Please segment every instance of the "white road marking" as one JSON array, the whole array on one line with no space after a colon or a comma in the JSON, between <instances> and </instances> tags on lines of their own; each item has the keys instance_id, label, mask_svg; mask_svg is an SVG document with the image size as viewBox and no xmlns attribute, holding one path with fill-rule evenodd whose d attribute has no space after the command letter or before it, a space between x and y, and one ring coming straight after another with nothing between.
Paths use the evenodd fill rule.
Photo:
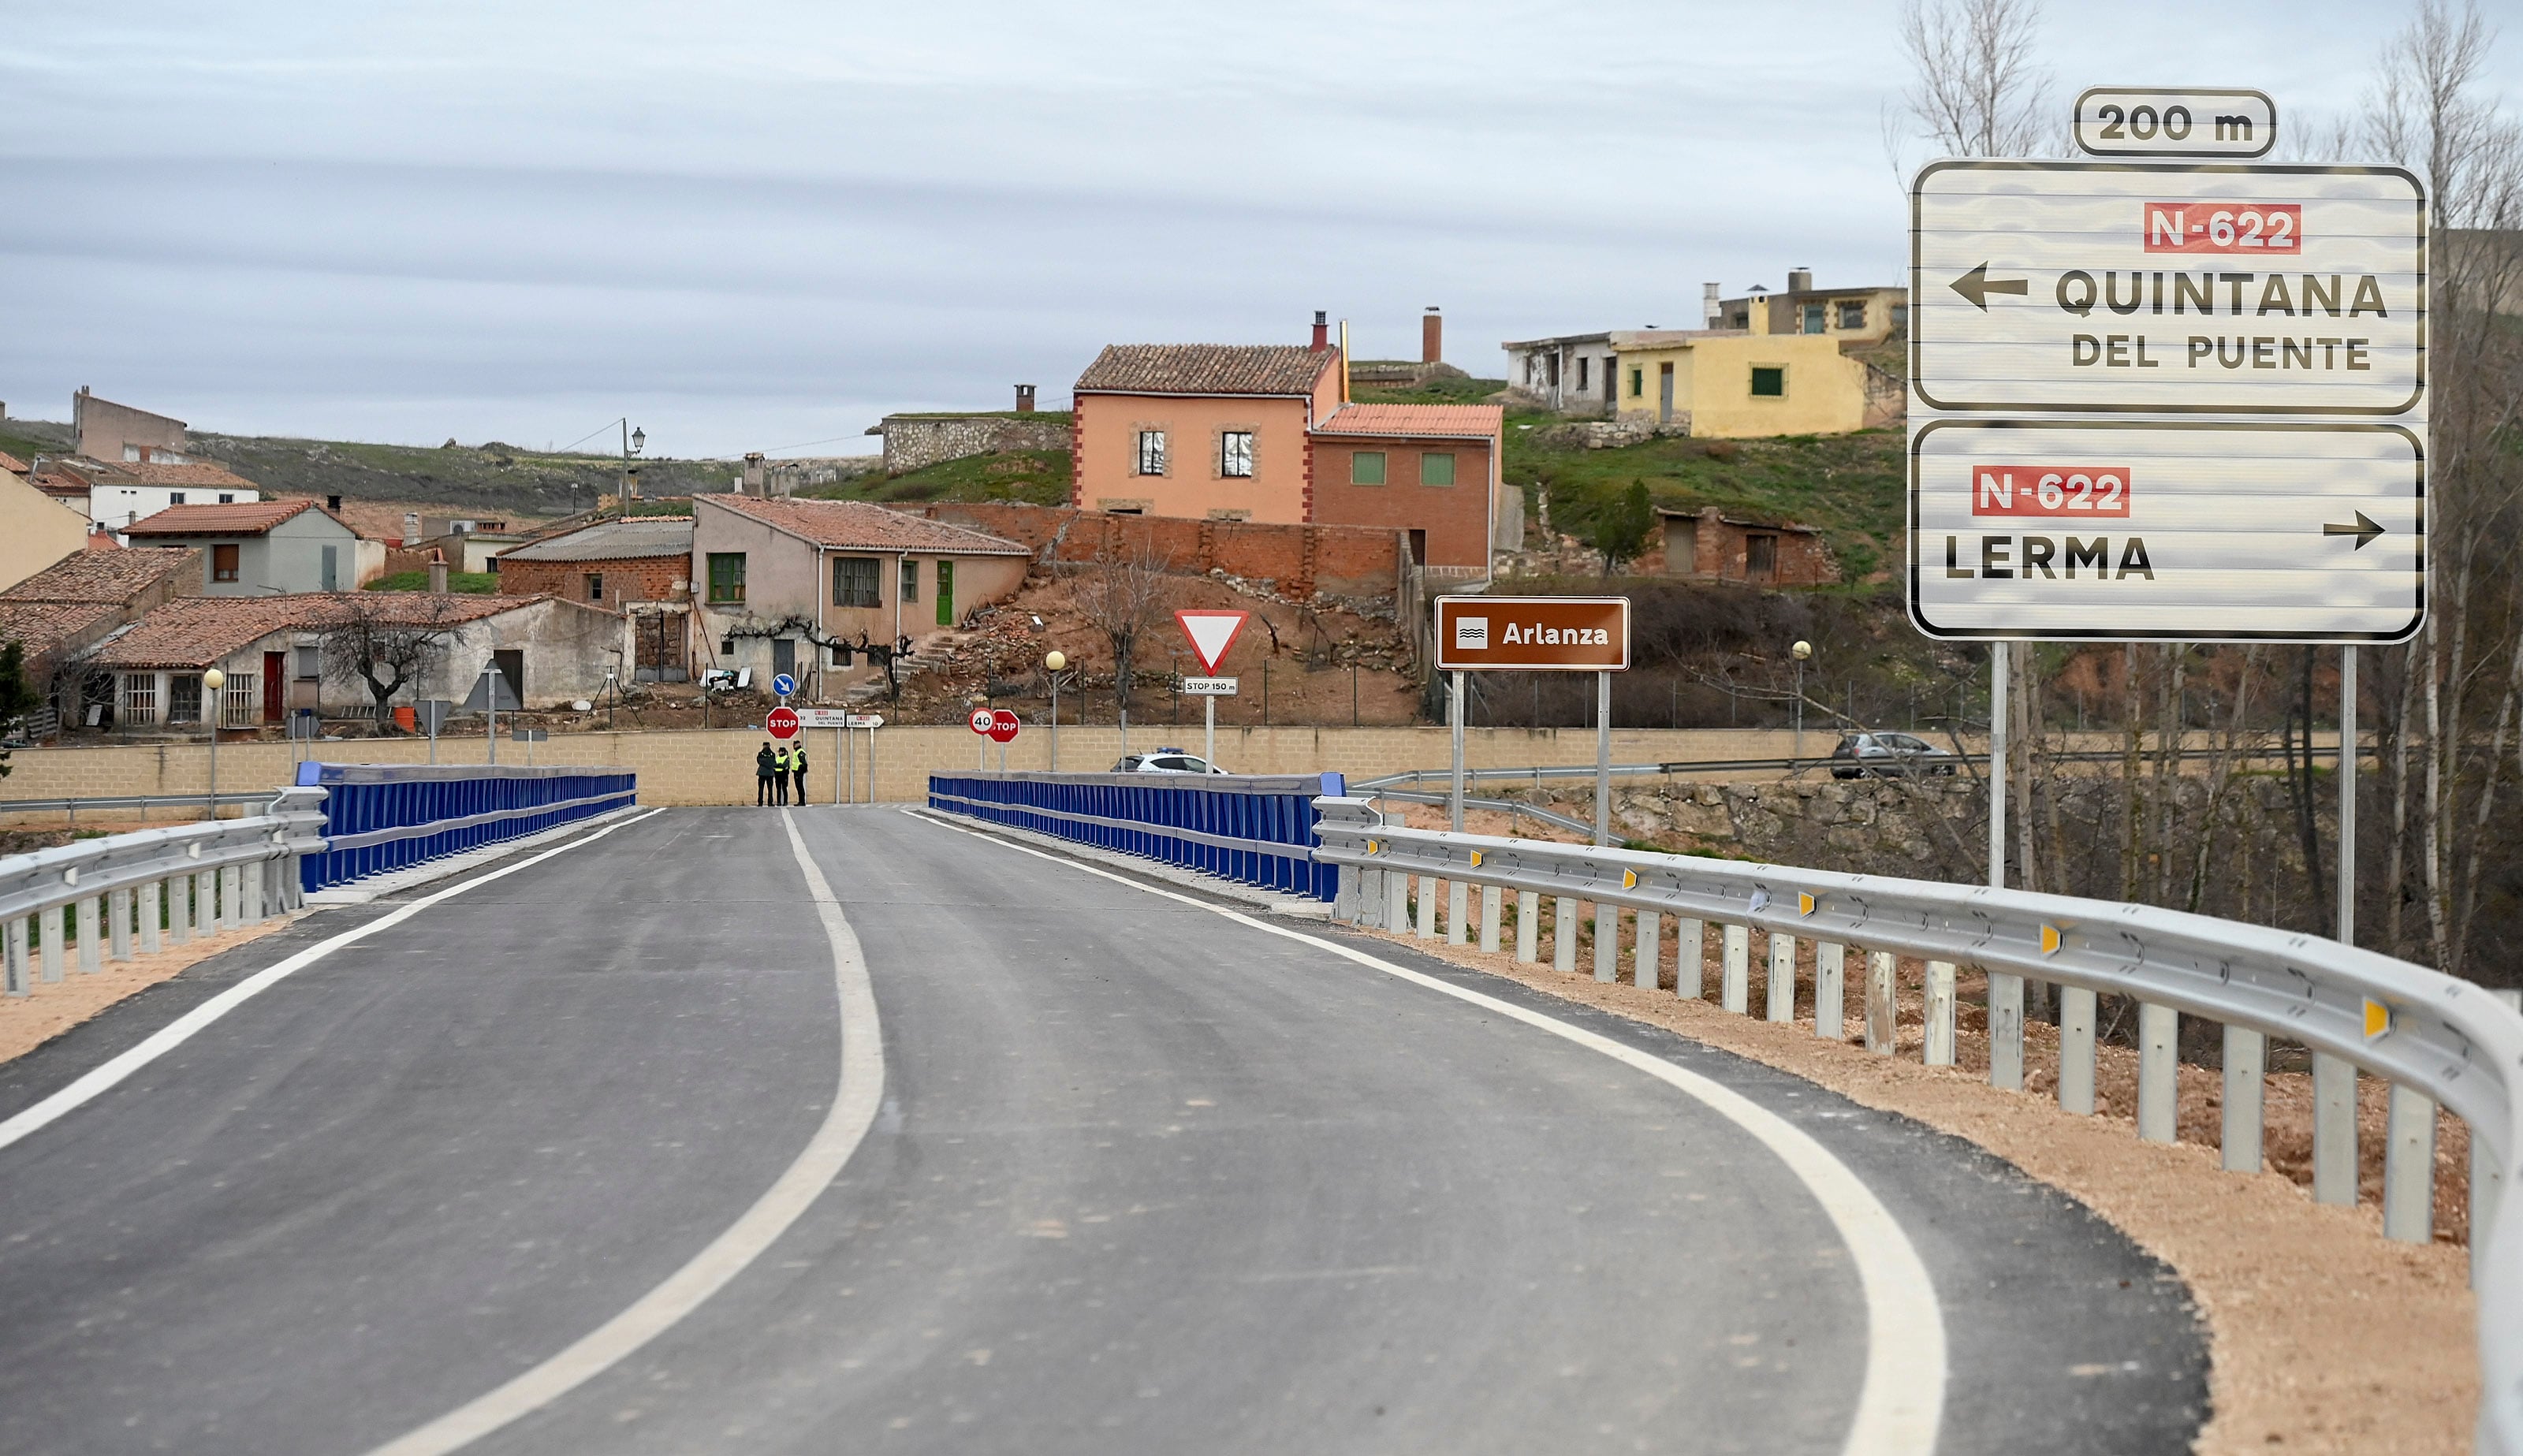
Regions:
<instances>
[{"instance_id":1,"label":"white road marking","mask_svg":"<svg viewBox=\"0 0 2523 1456\"><path fill-rule=\"evenodd\" d=\"M106 1092L280 980L341 949L388 929L440 903L581 846L662 812L655 811L617 822L592 833L424 897L365 924L324 940L259 972L200 1005L133 1047L94 1068L66 1087L0 1124L0 1149L4 1149L45 1127Z\"/></svg>"},{"instance_id":2,"label":"white road marking","mask_svg":"<svg viewBox=\"0 0 2523 1456\"><path fill-rule=\"evenodd\" d=\"M1936 1443L1947 1378L1946 1342L1939 1303L1922 1258L1894 1218L1855 1173L1804 1131L1720 1083L1584 1028L1415 970L1335 942L952 822L918 809L905 815L1222 916L1262 931L1300 942L1546 1031L1612 1058L1691 1096L1761 1142L1794 1173L1829 1216L1854 1258L1868 1309L1868 1355L1857 1409L1842 1448L1843 1456L1930 1456Z\"/></svg>"},{"instance_id":3,"label":"white road marking","mask_svg":"<svg viewBox=\"0 0 2523 1456\"><path fill-rule=\"evenodd\" d=\"M827 1117L793 1162L751 1207L682 1268L610 1320L529 1371L401 1437L374 1448L368 1456L435 1456L455 1450L565 1395L633 1353L703 1303L756 1259L793 1224L840 1172L875 1121L885 1077L878 1013L862 950L824 875L811 858L788 809L782 809L783 823L831 945L838 998L841 1034L837 1090Z\"/></svg>"}]
</instances>

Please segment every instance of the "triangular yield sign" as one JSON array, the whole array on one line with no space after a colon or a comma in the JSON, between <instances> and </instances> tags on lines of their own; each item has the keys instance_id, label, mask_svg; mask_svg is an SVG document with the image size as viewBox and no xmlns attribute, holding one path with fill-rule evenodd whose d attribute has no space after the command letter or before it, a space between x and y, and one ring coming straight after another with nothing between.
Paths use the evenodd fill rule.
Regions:
<instances>
[{"instance_id":1,"label":"triangular yield sign","mask_svg":"<svg viewBox=\"0 0 2523 1456\"><path fill-rule=\"evenodd\" d=\"M1238 610L1177 610L1174 615L1203 665L1205 674L1214 676L1226 653L1249 619L1250 613Z\"/></svg>"}]
</instances>

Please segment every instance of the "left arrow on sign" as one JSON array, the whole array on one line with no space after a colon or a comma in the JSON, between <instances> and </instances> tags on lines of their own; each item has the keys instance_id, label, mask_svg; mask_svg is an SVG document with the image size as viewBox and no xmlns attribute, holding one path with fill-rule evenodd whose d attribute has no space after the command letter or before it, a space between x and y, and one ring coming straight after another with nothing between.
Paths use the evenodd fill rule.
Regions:
<instances>
[{"instance_id":1,"label":"left arrow on sign","mask_svg":"<svg viewBox=\"0 0 2523 1456\"><path fill-rule=\"evenodd\" d=\"M2357 538L2355 549L2360 550L2385 532L2385 528L2374 522L2361 511L2356 511L2355 524L2325 523L2322 528L2324 536L2354 536Z\"/></svg>"},{"instance_id":2,"label":"left arrow on sign","mask_svg":"<svg viewBox=\"0 0 2523 1456\"><path fill-rule=\"evenodd\" d=\"M2028 279L1988 279L1987 274L1988 264L1985 260L1952 283L1953 290L1983 311L1987 309L1986 296L1992 294L2028 295Z\"/></svg>"}]
</instances>

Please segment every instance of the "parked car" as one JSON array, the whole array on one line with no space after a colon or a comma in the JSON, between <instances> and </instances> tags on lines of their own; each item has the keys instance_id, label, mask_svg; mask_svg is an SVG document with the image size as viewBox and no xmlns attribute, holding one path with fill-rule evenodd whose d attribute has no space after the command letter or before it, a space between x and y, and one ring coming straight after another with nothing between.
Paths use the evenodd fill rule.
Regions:
<instances>
[{"instance_id":1,"label":"parked car","mask_svg":"<svg viewBox=\"0 0 2523 1456\"><path fill-rule=\"evenodd\" d=\"M1953 754L1910 733L1879 732L1845 732L1832 755L1832 772L1833 778L1853 778L1870 775L1953 775L1959 764Z\"/></svg>"},{"instance_id":2,"label":"parked car","mask_svg":"<svg viewBox=\"0 0 2523 1456\"><path fill-rule=\"evenodd\" d=\"M1125 755L1116 763L1111 773L1172 773L1225 775L1227 771L1176 747L1164 747L1150 753Z\"/></svg>"}]
</instances>

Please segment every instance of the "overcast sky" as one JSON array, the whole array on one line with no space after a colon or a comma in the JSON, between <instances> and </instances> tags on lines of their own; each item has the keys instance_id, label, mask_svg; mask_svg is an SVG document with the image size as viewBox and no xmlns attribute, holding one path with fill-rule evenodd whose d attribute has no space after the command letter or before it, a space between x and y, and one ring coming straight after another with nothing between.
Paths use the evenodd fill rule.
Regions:
<instances>
[{"instance_id":1,"label":"overcast sky","mask_svg":"<svg viewBox=\"0 0 2523 1456\"><path fill-rule=\"evenodd\" d=\"M1360 356L1415 356L1420 308L1444 305L1451 361L1496 375L1502 338L1696 320L1701 282L1780 287L1789 266L1810 265L1824 285L1900 281L1903 197L1880 137L1879 109L1904 85L1892 3L1271 4L463 3L124 4L18 6L0 67L1 252L7 284L0 393L12 414L63 419L77 385L217 431L399 441L566 445L627 412L664 455L861 453L886 410L1007 406L1013 382L1038 383L1049 407L1107 341L1302 342L1314 307L1350 319ZM2043 40L2061 99L2097 82L2261 86L2291 122L2350 109L2404 8L2387 0L2052 2ZM2497 86L2523 100L2523 33L2499 45Z\"/></svg>"}]
</instances>

